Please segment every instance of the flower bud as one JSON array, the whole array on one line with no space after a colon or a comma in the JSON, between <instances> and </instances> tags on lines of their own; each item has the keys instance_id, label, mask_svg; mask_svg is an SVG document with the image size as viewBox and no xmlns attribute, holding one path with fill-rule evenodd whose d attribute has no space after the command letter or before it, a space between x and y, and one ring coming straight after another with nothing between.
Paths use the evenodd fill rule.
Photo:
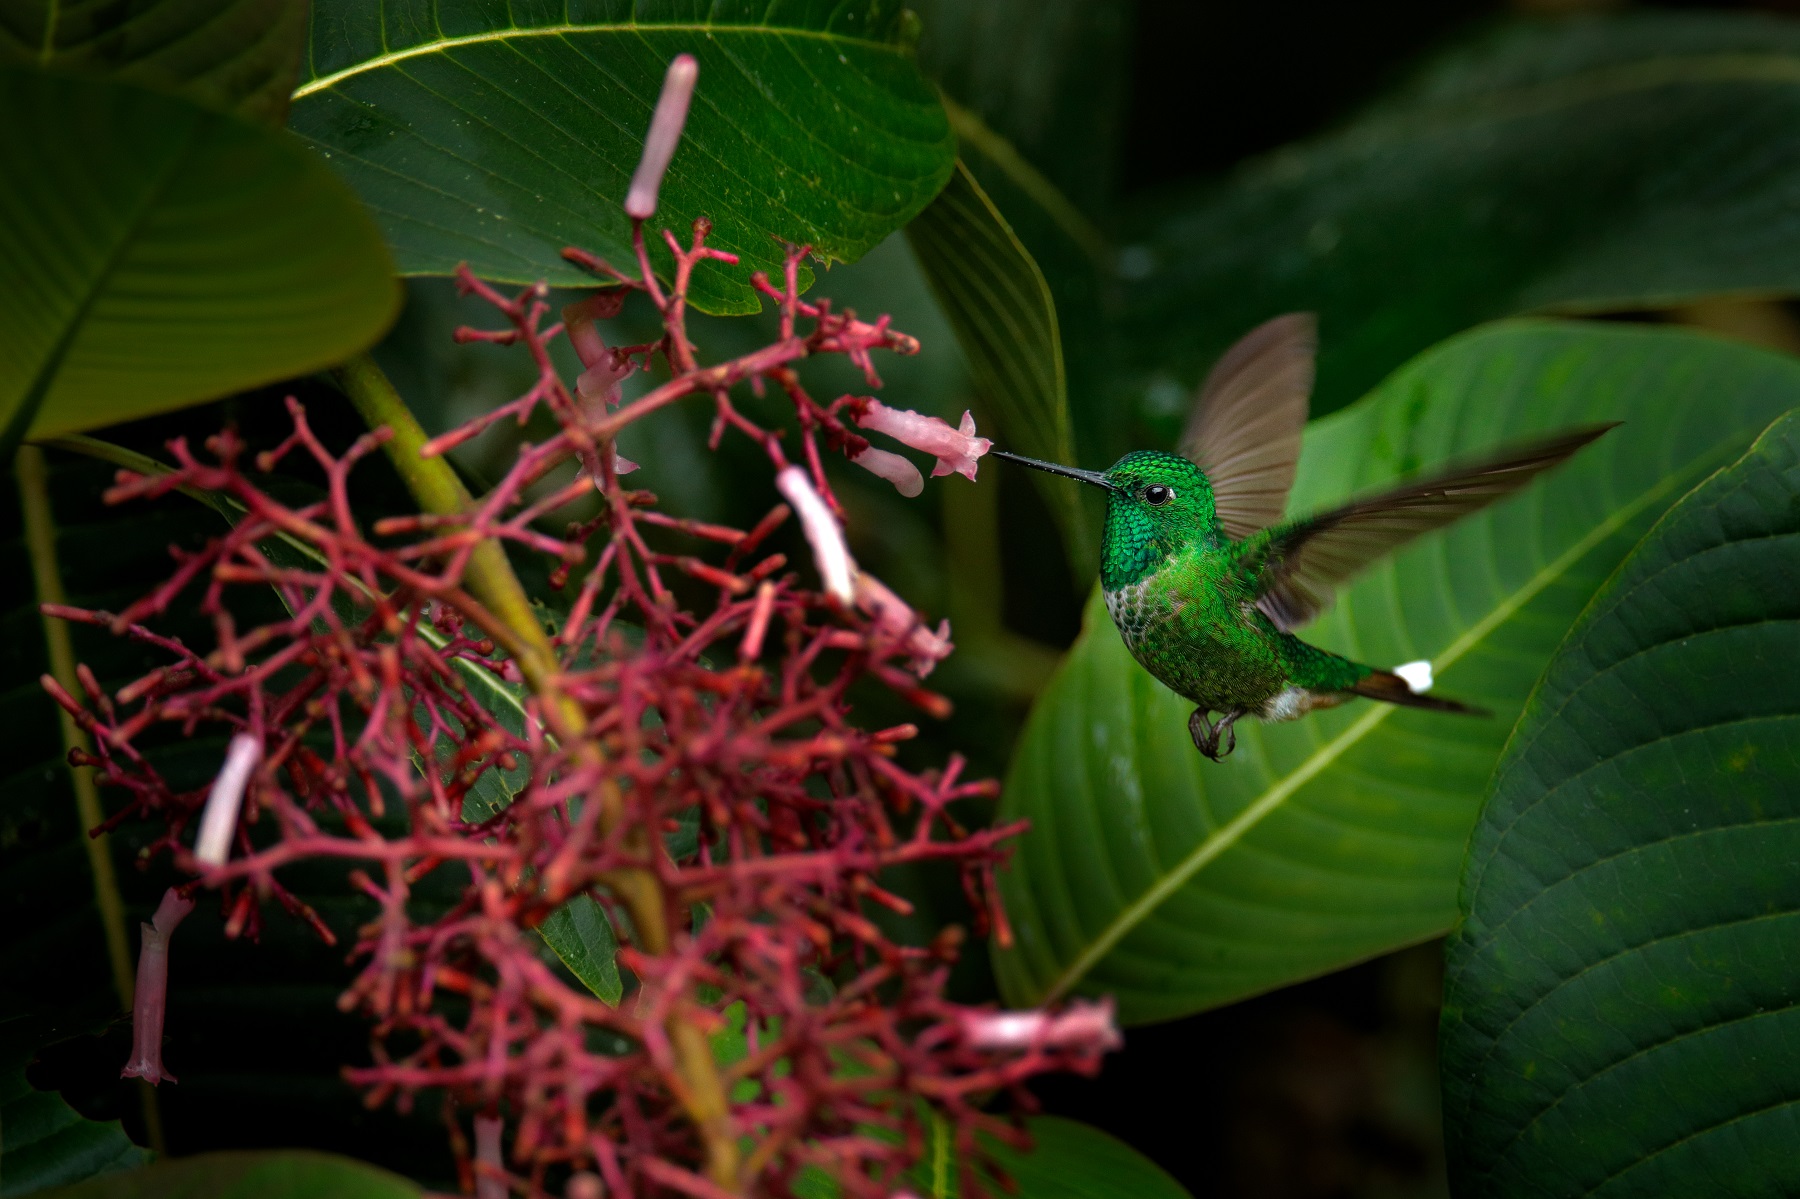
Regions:
<instances>
[{"instance_id":1,"label":"flower bud","mask_svg":"<svg viewBox=\"0 0 1800 1199\"><path fill-rule=\"evenodd\" d=\"M850 460L893 484L897 491L904 497L913 498L921 494L924 484L923 476L914 464L902 456L870 446Z\"/></svg>"},{"instance_id":2,"label":"flower bud","mask_svg":"<svg viewBox=\"0 0 1800 1199\"><path fill-rule=\"evenodd\" d=\"M660 186L682 132L697 78L698 63L691 55L681 54L671 61L653 115L640 162L633 176L624 204L626 214L636 220L648 220L656 211Z\"/></svg>"},{"instance_id":3,"label":"flower bud","mask_svg":"<svg viewBox=\"0 0 1800 1199\"><path fill-rule=\"evenodd\" d=\"M803 531L812 548L818 570L826 591L846 606L854 602L853 579L855 568L838 522L800 467L791 465L779 471L776 481L777 486L801 520Z\"/></svg>"},{"instance_id":4,"label":"flower bud","mask_svg":"<svg viewBox=\"0 0 1800 1199\"><path fill-rule=\"evenodd\" d=\"M203 812L194 852L197 860L204 865L216 867L224 865L228 858L245 789L262 753L261 743L256 737L240 733L231 739L224 763L210 790Z\"/></svg>"}]
</instances>

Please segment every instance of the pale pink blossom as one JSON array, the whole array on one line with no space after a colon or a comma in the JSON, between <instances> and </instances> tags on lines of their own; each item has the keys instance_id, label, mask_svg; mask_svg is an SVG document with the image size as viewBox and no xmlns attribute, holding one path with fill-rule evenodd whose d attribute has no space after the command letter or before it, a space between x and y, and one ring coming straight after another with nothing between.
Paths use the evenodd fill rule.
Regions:
<instances>
[{"instance_id":1,"label":"pale pink blossom","mask_svg":"<svg viewBox=\"0 0 1800 1199\"><path fill-rule=\"evenodd\" d=\"M638 220L648 220L657 209L659 188L682 133L697 78L698 64L690 54L680 54L670 63L645 141L641 160L633 176L624 205L626 215Z\"/></svg>"},{"instance_id":2,"label":"pale pink blossom","mask_svg":"<svg viewBox=\"0 0 1800 1199\"><path fill-rule=\"evenodd\" d=\"M929 629L917 612L870 573L858 570L855 579L855 602L858 607L873 618L877 627L889 636L901 640L912 657L913 670L921 679L953 651L948 620L942 621L936 631Z\"/></svg>"},{"instance_id":3,"label":"pale pink blossom","mask_svg":"<svg viewBox=\"0 0 1800 1199\"><path fill-rule=\"evenodd\" d=\"M476 1194L477 1199L507 1199L510 1191L502 1155L503 1120L499 1116L476 1115L474 1119L475 1147L474 1161Z\"/></svg>"},{"instance_id":4,"label":"pale pink blossom","mask_svg":"<svg viewBox=\"0 0 1800 1199\"><path fill-rule=\"evenodd\" d=\"M924 481L919 469L911 461L900 455L870 446L850 460L893 484L900 494L908 498L916 497L923 491Z\"/></svg>"},{"instance_id":5,"label":"pale pink blossom","mask_svg":"<svg viewBox=\"0 0 1800 1199\"><path fill-rule=\"evenodd\" d=\"M943 420L912 411L891 408L871 398L856 400L852 406L853 418L858 426L883 433L911 447L932 455L939 459L932 473L934 477L960 472L973 482L977 474L977 460L991 449L992 441L976 436L976 427L971 413L965 410L959 427L953 428Z\"/></svg>"},{"instance_id":6,"label":"pale pink blossom","mask_svg":"<svg viewBox=\"0 0 1800 1199\"><path fill-rule=\"evenodd\" d=\"M1048 1049L1077 1052L1103 1052L1120 1048L1123 1043L1114 1019L1115 1006L1111 996L1097 1002L1073 1001L1060 1013L1052 1013L1041 1009L993 1012L965 1012L961 1015L963 1039L970 1047L988 1050L1017 1050Z\"/></svg>"},{"instance_id":7,"label":"pale pink blossom","mask_svg":"<svg viewBox=\"0 0 1800 1199\"><path fill-rule=\"evenodd\" d=\"M176 927L195 907L194 902L181 896L173 887L165 891L151 922L140 925L142 938L133 999L133 1043L130 1059L121 1072L121 1077L139 1077L154 1085L166 1080L172 1082L179 1081L164 1068L162 1061L162 1040L166 1011L170 938Z\"/></svg>"},{"instance_id":8,"label":"pale pink blossom","mask_svg":"<svg viewBox=\"0 0 1800 1199\"><path fill-rule=\"evenodd\" d=\"M228 747L225 761L210 790L203 812L194 852L196 860L207 866L223 866L228 859L245 791L251 775L261 758L262 746L258 738L240 733L233 737Z\"/></svg>"},{"instance_id":9,"label":"pale pink blossom","mask_svg":"<svg viewBox=\"0 0 1800 1199\"><path fill-rule=\"evenodd\" d=\"M825 502L816 491L802 468L790 465L779 471L776 480L777 488L789 502L800 519L804 533L812 549L817 567L826 591L847 606L854 601L853 580L856 569L847 547L841 527Z\"/></svg>"}]
</instances>

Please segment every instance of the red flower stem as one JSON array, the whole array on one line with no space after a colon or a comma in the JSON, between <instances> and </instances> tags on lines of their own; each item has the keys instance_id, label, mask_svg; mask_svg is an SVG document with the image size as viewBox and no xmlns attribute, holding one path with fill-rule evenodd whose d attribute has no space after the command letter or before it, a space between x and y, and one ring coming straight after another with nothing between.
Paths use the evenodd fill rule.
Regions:
<instances>
[{"instance_id":1,"label":"red flower stem","mask_svg":"<svg viewBox=\"0 0 1800 1199\"><path fill-rule=\"evenodd\" d=\"M485 539L470 552L464 575L468 591L477 603L456 606L489 633L503 629L523 677L539 699L548 730L573 751L576 772L602 780L582 813L606 834L621 820L624 805L616 783L607 775L598 745L585 735L586 720L580 704L563 690L562 677L551 641L532 612L527 597L497 540ZM371 430L387 427L393 433L382 446L424 513L461 516L475 512L475 502L444 458L422 456L429 438L381 369L365 352L332 372ZM707 1169L712 1182L732 1194L738 1189L739 1153L726 1095L704 1030L683 1017L683 1003L672 1003L665 1028L678 1068L681 1101L706 1145ZM629 868L615 872L609 881L630 915L637 942L647 954L661 955L669 952L668 897L653 871ZM557 863L553 862L546 881L553 892L557 889ZM632 840L644 841L644 830L635 830ZM569 847L578 847L581 838L571 837ZM648 844L636 847L648 858Z\"/></svg>"}]
</instances>

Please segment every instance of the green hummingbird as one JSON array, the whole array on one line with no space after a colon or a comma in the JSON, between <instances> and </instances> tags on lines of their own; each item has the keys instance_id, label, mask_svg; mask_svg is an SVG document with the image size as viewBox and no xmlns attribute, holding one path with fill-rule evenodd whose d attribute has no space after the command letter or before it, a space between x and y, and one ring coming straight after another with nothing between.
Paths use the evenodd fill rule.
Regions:
<instances>
[{"instance_id":1,"label":"green hummingbird","mask_svg":"<svg viewBox=\"0 0 1800 1199\"><path fill-rule=\"evenodd\" d=\"M1217 762L1236 747L1235 723L1245 717L1284 722L1359 696L1410 707L1472 715L1488 713L1454 700L1425 694L1432 682L1428 661L1381 670L1310 645L1293 634L1329 606L1332 590L1413 538L1466 516L1511 493L1615 426L1586 426L1509 448L1314 514L1282 520L1296 468L1314 375L1316 324L1311 314L1288 314L1255 328L1220 358L1198 392L1176 452L1130 452L1102 473L996 451L997 456L1103 488L1108 493L1100 577L1107 608L1132 656L1157 679L1197 706L1188 728L1198 751Z\"/></svg>"}]
</instances>

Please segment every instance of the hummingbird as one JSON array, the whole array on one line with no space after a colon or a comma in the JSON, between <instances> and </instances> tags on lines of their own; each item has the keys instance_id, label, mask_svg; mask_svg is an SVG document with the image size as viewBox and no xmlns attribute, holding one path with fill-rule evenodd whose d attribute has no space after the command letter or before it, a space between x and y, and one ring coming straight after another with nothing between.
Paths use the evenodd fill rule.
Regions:
<instances>
[{"instance_id":1,"label":"hummingbird","mask_svg":"<svg viewBox=\"0 0 1800 1199\"><path fill-rule=\"evenodd\" d=\"M1599 437L1618 422L1581 427L1509 447L1316 513L1283 520L1309 407L1317 345L1316 321L1310 313L1280 315L1249 332L1219 359L1196 394L1176 452L1129 452L1106 471L1090 471L995 450L996 456L1102 488L1108 497L1099 574L1107 609L1130 653L1150 674L1196 706L1188 725L1195 747L1216 762L1234 750L1238 720L1286 721L1360 697L1431 711L1479 716L1490 713L1456 700L1426 694L1432 682L1429 662L1413 662L1384 671L1306 643L1294 634L1329 606L1334 589L1410 540L1462 518L1518 490Z\"/></svg>"}]
</instances>

